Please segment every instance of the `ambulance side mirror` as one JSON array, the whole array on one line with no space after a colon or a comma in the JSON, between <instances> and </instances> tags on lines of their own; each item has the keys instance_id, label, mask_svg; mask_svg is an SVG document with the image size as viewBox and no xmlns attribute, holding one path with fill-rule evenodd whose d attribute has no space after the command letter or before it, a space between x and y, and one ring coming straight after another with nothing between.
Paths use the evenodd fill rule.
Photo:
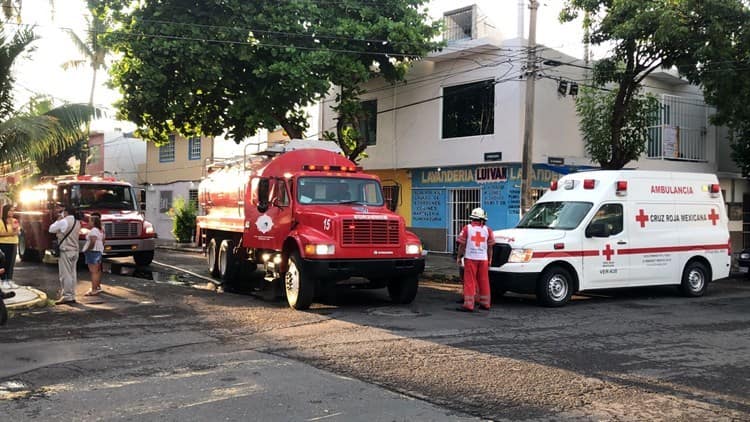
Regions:
<instances>
[{"instance_id":1,"label":"ambulance side mirror","mask_svg":"<svg viewBox=\"0 0 750 422\"><path fill-rule=\"evenodd\" d=\"M604 222L593 222L586 228L585 235L587 238L596 237L605 238L611 236L611 226Z\"/></svg>"}]
</instances>

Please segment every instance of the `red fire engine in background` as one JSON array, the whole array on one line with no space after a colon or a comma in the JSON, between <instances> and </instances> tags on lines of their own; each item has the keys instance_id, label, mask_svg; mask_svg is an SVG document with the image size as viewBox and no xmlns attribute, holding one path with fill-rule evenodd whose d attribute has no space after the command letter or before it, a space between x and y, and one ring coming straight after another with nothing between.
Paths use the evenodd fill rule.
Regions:
<instances>
[{"instance_id":1,"label":"red fire engine in background","mask_svg":"<svg viewBox=\"0 0 750 422\"><path fill-rule=\"evenodd\" d=\"M197 217L197 239L205 250L209 271L224 280L248 281L251 272L263 265L266 286L282 287L290 306L295 309L307 309L318 294L353 277L359 277L348 282L366 288L387 288L394 303L411 303L417 294L418 275L425 269L421 243L416 235L406 230L403 218L386 208L380 181L376 176L363 173L353 162L333 151L332 142L295 140L281 146L211 171L199 186L199 202L205 214Z\"/></svg>"},{"instance_id":2,"label":"red fire engine in background","mask_svg":"<svg viewBox=\"0 0 750 422\"><path fill-rule=\"evenodd\" d=\"M112 178L93 176L63 176L53 178L44 179L37 185L20 193L16 215L21 227L18 250L20 258L24 261L40 260L51 246L53 235L48 232L49 225L57 219L54 213L54 203L59 202L78 211L82 226L79 241L83 246L88 229L88 216L96 211L101 214L102 227L105 235L105 247L104 256L132 256L137 266L150 264L154 256L156 234L153 225L144 219L135 190L129 183Z\"/></svg>"}]
</instances>

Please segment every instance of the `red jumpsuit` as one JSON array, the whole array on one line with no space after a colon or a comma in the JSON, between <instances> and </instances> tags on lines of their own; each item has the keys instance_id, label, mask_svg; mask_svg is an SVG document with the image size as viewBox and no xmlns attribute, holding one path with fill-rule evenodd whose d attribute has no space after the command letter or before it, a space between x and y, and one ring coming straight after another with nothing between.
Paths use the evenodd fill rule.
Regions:
<instances>
[{"instance_id":1,"label":"red jumpsuit","mask_svg":"<svg viewBox=\"0 0 750 422\"><path fill-rule=\"evenodd\" d=\"M462 229L457 241L465 245L464 262L463 294L464 300L463 307L469 310L473 310L475 305L475 297L478 286L479 294L479 305L484 309L489 309L491 297L489 279L488 249L495 244L493 231L481 221L473 221Z\"/></svg>"}]
</instances>

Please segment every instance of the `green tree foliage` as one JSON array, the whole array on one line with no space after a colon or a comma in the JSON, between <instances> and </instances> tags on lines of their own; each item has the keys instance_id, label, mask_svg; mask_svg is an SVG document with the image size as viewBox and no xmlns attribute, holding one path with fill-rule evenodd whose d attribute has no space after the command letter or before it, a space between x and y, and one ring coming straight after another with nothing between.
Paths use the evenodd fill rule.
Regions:
<instances>
[{"instance_id":1,"label":"green tree foliage","mask_svg":"<svg viewBox=\"0 0 750 422\"><path fill-rule=\"evenodd\" d=\"M195 228L197 211L194 205L188 202L182 197L177 197L173 202L173 206L168 213L173 219L173 223L172 234L178 242L189 242L193 240L193 237Z\"/></svg>"},{"instance_id":2,"label":"green tree foliage","mask_svg":"<svg viewBox=\"0 0 750 422\"><path fill-rule=\"evenodd\" d=\"M728 31L723 25L724 19L742 0L568 0L560 16L561 21L571 21L582 12L588 12L590 18L592 43L610 46L611 55L595 64L593 74L595 84L602 86L608 84L614 85L616 94L613 101L609 125L610 158L598 161L603 168L612 169L623 168L632 158L634 153L626 148L633 143L624 142L623 134L633 123L626 120L634 112L631 103L638 101L638 93L642 82L650 73L659 68L680 65L680 70L684 72L700 65L694 58L697 51L708 42L726 36Z\"/></svg>"},{"instance_id":3,"label":"green tree foliage","mask_svg":"<svg viewBox=\"0 0 750 422\"><path fill-rule=\"evenodd\" d=\"M83 138L74 144L53 155L48 155L35 158L34 160L40 176L50 176L67 174L71 174L75 171L70 165L70 158L79 156L83 147ZM37 96L30 99L23 113L25 113L30 116L41 116L51 111L54 107L52 99L47 96Z\"/></svg>"},{"instance_id":4,"label":"green tree foliage","mask_svg":"<svg viewBox=\"0 0 750 422\"><path fill-rule=\"evenodd\" d=\"M82 40L72 29L65 29L76 48L83 57L67 61L62 65L64 69L75 68L86 65L92 67L92 78L89 99L89 105L93 110L94 106L94 97L98 71L106 68L106 57L108 53L108 49L98 39L110 29L110 23L107 18L99 14L93 13L87 17L87 24L86 37ZM86 173L86 167L89 153L88 142L84 142L78 154L80 165L78 173L82 175ZM90 125L87 123L84 139L88 140L90 133ZM89 8L93 11L95 2L89 1Z\"/></svg>"},{"instance_id":5,"label":"green tree foliage","mask_svg":"<svg viewBox=\"0 0 750 422\"><path fill-rule=\"evenodd\" d=\"M601 164L608 163L613 155L611 139L611 118L618 92L614 91L608 91L588 87L582 89L576 101L576 110L581 119L580 127L584 140L586 152L593 160ZM626 125L622 127L620 143L623 154L622 159L625 163L637 159L644 151L649 138L649 131L648 127L652 125L653 117L658 111L658 100L652 95L636 95L628 105L625 114Z\"/></svg>"},{"instance_id":6,"label":"green tree foliage","mask_svg":"<svg viewBox=\"0 0 750 422\"><path fill-rule=\"evenodd\" d=\"M176 131L186 136L204 135L215 136L227 131L238 142L262 128L273 128L279 125L293 138L302 138L307 125L304 107L321 98L335 85L339 87L340 134L344 127L354 127L362 111L358 104L360 84L378 76L392 82L403 79L409 63L440 46L432 40L439 30L439 23L429 23L420 8L426 0L353 0L331 1L307 0L210 0L198 2L191 0L136 1L122 0L103 0L97 10L110 12L119 26L107 39L109 43L123 57L112 66L113 84L119 87L123 97L118 106L122 117L138 124L142 138L163 143L171 132ZM366 146L358 145L353 148L341 143L349 156L355 158Z\"/></svg>"},{"instance_id":7,"label":"green tree foliage","mask_svg":"<svg viewBox=\"0 0 750 422\"><path fill-rule=\"evenodd\" d=\"M4 26L0 23L0 160L7 163L17 164L57 154L76 143L81 137L81 129L93 114L89 105L72 104L50 109L40 114L14 108L12 91L15 80L11 71L14 62L23 52L32 51L30 44L36 39L32 31L24 29L15 32L10 35L6 32Z\"/></svg>"}]
</instances>

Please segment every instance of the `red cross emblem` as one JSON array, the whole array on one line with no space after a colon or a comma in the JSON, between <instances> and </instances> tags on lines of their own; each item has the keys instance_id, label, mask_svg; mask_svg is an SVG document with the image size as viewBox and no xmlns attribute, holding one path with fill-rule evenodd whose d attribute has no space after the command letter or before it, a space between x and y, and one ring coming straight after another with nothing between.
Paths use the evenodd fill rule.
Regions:
<instances>
[{"instance_id":1,"label":"red cross emblem","mask_svg":"<svg viewBox=\"0 0 750 422\"><path fill-rule=\"evenodd\" d=\"M644 214L644 210L643 209L639 209L639 214L635 217L636 221L640 223L640 227L645 227L645 224L648 220L648 215Z\"/></svg>"},{"instance_id":2,"label":"red cross emblem","mask_svg":"<svg viewBox=\"0 0 750 422\"><path fill-rule=\"evenodd\" d=\"M614 250L612 249L611 248L610 244L607 244L604 250L602 250L603 254L606 258L607 262L611 260L611 256L614 255Z\"/></svg>"},{"instance_id":3,"label":"red cross emblem","mask_svg":"<svg viewBox=\"0 0 750 422\"><path fill-rule=\"evenodd\" d=\"M711 212L708 216L708 219L711 220L713 225L715 226L720 218L720 217L712 207Z\"/></svg>"},{"instance_id":4,"label":"red cross emblem","mask_svg":"<svg viewBox=\"0 0 750 422\"><path fill-rule=\"evenodd\" d=\"M478 231L471 237L470 241L471 240L474 242L476 247L480 247L482 243L487 239Z\"/></svg>"}]
</instances>

